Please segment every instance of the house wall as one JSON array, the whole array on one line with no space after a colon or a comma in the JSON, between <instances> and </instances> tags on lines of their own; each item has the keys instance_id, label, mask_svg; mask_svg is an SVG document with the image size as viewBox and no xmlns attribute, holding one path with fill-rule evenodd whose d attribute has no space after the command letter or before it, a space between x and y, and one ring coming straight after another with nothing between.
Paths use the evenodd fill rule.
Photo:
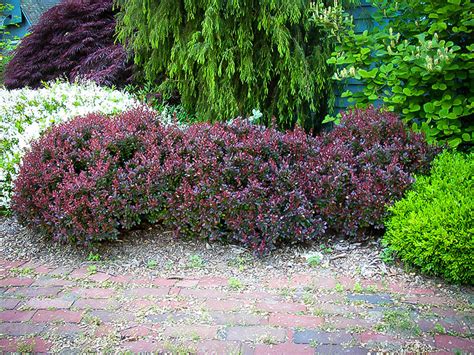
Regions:
<instances>
[{"instance_id":1,"label":"house wall","mask_svg":"<svg viewBox=\"0 0 474 355\"><path fill-rule=\"evenodd\" d=\"M376 26L380 27L384 24L377 24L372 17L376 10L372 5L370 0L363 0L360 5L354 8L349 11L354 18L355 32L359 34ZM342 93L348 90L352 92L359 92L363 90L364 86L359 80L353 79L349 79L341 83L340 87L336 90L335 111L338 112L342 111L353 105L353 103L349 103L346 98L341 97ZM378 101L375 105L381 105L382 101Z\"/></svg>"}]
</instances>

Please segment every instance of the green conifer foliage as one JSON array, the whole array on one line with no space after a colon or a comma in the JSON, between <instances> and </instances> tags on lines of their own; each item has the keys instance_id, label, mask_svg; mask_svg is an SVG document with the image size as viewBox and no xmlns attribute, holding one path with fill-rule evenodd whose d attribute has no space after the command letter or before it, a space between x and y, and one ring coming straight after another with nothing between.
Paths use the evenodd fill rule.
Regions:
<instances>
[{"instance_id":1,"label":"green conifer foliage","mask_svg":"<svg viewBox=\"0 0 474 355\"><path fill-rule=\"evenodd\" d=\"M281 129L291 127L297 122L308 129L317 126L327 113L333 94L331 84L332 68L325 63L332 51L331 26L316 24L314 13L315 6L306 0L116 0L121 10L118 20L118 38L135 54L135 63L142 67L148 80L165 77L160 88L166 92L178 89L187 112L195 113L203 119L212 121L228 119L239 115L249 116L254 108L262 111L265 123L269 123L274 115Z\"/></svg>"}]
</instances>

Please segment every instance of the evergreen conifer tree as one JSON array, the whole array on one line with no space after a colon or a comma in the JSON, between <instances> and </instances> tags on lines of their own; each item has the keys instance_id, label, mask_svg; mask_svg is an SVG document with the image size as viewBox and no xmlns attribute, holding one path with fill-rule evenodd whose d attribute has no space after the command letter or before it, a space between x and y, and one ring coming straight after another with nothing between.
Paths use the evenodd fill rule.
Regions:
<instances>
[{"instance_id":1,"label":"evergreen conifer tree","mask_svg":"<svg viewBox=\"0 0 474 355\"><path fill-rule=\"evenodd\" d=\"M120 9L118 20L118 38L134 53L135 63L142 67L148 80L164 76L161 88L164 93L179 90L184 108L206 120L225 120L239 115L246 116L251 114L253 109L259 109L264 115L264 122L269 123L274 116L281 128L291 128L297 122L306 128L317 127L326 114L333 95L331 82L332 68L325 63L332 50L332 42L328 27L315 24L315 5L307 0L115 0ZM318 0L318 7L338 2Z\"/></svg>"}]
</instances>

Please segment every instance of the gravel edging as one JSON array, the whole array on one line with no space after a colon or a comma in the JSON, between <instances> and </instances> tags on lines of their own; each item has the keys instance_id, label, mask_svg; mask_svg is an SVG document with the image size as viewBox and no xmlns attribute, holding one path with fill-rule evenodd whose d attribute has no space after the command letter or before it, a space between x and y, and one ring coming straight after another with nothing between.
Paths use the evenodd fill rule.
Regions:
<instances>
[{"instance_id":1,"label":"gravel edging","mask_svg":"<svg viewBox=\"0 0 474 355\"><path fill-rule=\"evenodd\" d=\"M243 248L233 245L225 245L197 240L185 240L175 238L172 233L155 228L130 232L117 241L100 244L95 250L64 244L57 244L19 225L14 217L0 217L0 254L11 260L29 260L33 263L41 263L74 269L94 264L97 270L117 275L130 273L145 277L157 277L191 278L207 275L217 275L227 277L236 277L250 288L257 288L262 280L291 276L299 273L312 272L323 275L335 274L365 280L398 282L418 287L435 287L448 293L463 292L473 302L473 288L450 285L439 279L426 277L413 272L407 272L399 265L386 265L381 259L382 249L377 241L365 244L342 241L328 241L323 245L316 243L305 245L286 246L265 257L256 257ZM321 259L321 264L311 267L306 258L313 255ZM100 256L98 261L87 260L90 253Z\"/></svg>"}]
</instances>

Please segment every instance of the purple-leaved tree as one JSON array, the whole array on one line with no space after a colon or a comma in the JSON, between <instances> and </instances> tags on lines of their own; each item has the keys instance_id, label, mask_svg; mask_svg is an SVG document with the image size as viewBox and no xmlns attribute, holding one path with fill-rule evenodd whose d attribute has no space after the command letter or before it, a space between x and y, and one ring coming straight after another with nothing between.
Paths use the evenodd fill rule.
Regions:
<instances>
[{"instance_id":1,"label":"purple-leaved tree","mask_svg":"<svg viewBox=\"0 0 474 355\"><path fill-rule=\"evenodd\" d=\"M42 81L47 81L62 77L71 80L82 78L88 79L104 85L121 85L130 81L132 74L132 64L122 46L115 43L115 21L112 0L64 0L58 5L52 8L43 14L38 24L34 25L30 34L22 40L6 70L5 77L5 86L10 89L28 86L34 88L39 87Z\"/></svg>"}]
</instances>

